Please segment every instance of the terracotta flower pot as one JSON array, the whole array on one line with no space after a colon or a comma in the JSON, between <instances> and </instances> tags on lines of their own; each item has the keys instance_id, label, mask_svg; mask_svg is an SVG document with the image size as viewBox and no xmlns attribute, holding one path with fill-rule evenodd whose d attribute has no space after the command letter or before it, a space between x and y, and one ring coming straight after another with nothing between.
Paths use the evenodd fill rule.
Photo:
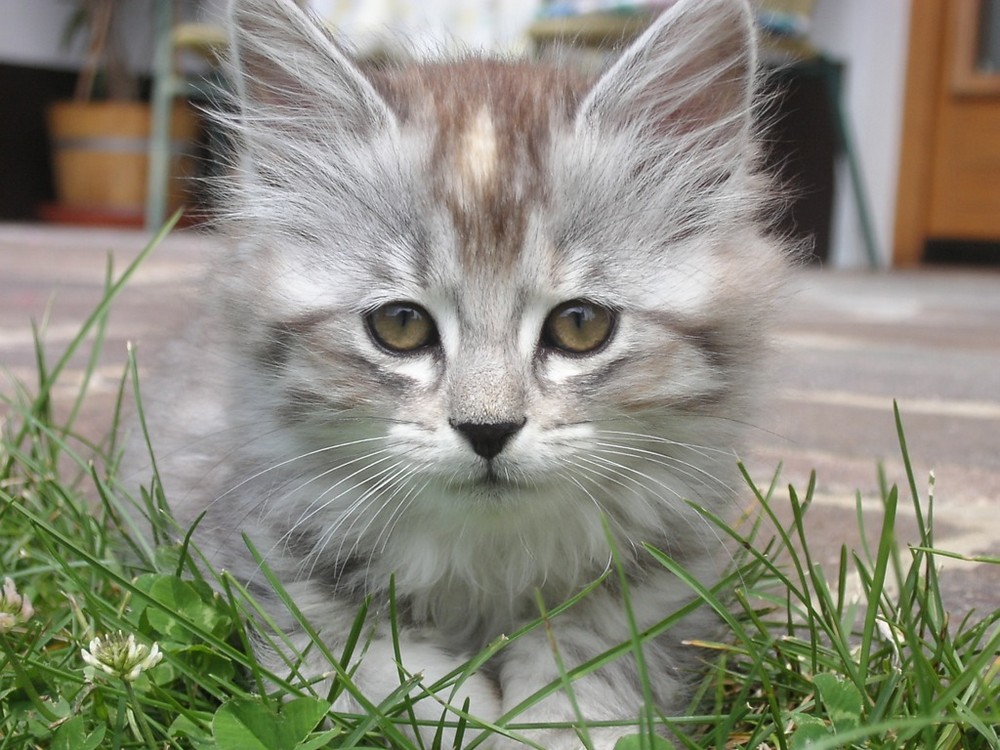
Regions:
<instances>
[{"instance_id":1,"label":"terracotta flower pot","mask_svg":"<svg viewBox=\"0 0 1000 750\"><path fill-rule=\"evenodd\" d=\"M58 204L57 211L67 215L88 212L141 219L144 210L147 191L148 147L151 124L151 107L143 102L86 102L69 101L52 104L47 113L53 156L54 174ZM187 179L194 173L193 148L197 138L199 123L194 110L183 102L174 107L171 128L171 173L168 204L171 211L185 203Z\"/></svg>"}]
</instances>

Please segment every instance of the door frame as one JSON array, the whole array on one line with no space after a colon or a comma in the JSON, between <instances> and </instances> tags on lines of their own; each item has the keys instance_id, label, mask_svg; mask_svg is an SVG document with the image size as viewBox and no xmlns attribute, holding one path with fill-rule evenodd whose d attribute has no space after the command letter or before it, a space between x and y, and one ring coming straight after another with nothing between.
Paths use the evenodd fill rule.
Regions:
<instances>
[{"instance_id":1,"label":"door frame","mask_svg":"<svg viewBox=\"0 0 1000 750\"><path fill-rule=\"evenodd\" d=\"M980 16L981 0L911 0L909 42L894 234L893 263L899 267L915 266L921 262L929 232L935 145L940 107L944 96L978 96L1000 94L1000 75L983 73L976 68L975 53L977 21Z\"/></svg>"}]
</instances>

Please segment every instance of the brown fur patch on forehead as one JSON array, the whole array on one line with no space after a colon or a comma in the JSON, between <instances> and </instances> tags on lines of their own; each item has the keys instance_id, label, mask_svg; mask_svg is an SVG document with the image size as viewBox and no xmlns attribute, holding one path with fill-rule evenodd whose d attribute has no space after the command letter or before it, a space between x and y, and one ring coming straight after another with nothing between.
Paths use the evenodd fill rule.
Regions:
<instances>
[{"instance_id":1,"label":"brown fur patch on forehead","mask_svg":"<svg viewBox=\"0 0 1000 750\"><path fill-rule=\"evenodd\" d=\"M427 129L434 135L429 164L435 197L448 208L461 246L461 262L468 267L487 265L500 269L509 268L516 260L523 245L529 213L546 201L545 161L553 129L568 125L588 87L588 81L567 69L469 58L463 61L415 66L377 76L373 82L405 125Z\"/></svg>"}]
</instances>

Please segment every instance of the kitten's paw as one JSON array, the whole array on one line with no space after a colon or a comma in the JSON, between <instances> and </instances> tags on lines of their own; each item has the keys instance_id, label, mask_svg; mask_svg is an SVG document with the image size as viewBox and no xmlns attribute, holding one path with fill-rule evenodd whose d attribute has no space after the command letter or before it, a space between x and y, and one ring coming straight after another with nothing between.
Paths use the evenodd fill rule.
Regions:
<instances>
[{"instance_id":1,"label":"kitten's paw","mask_svg":"<svg viewBox=\"0 0 1000 750\"><path fill-rule=\"evenodd\" d=\"M494 722L501 713L501 701L497 686L491 679L479 674L472 674L459 686L454 695L449 691L443 696L453 708L461 710L467 699L469 704L469 714L473 717L481 717L482 721ZM447 717L449 721L456 721L459 717L453 713Z\"/></svg>"},{"instance_id":2,"label":"kitten's paw","mask_svg":"<svg viewBox=\"0 0 1000 750\"><path fill-rule=\"evenodd\" d=\"M546 750L586 750L587 746L577 731L572 729L542 729L538 730L527 730L517 733ZM589 747L595 750L613 750L618 740L630 732L612 728L595 728L588 730ZM497 736L485 744L491 750L525 750L530 746L510 738Z\"/></svg>"},{"instance_id":3,"label":"kitten's paw","mask_svg":"<svg viewBox=\"0 0 1000 750\"><path fill-rule=\"evenodd\" d=\"M429 748L434 742L438 726L442 721L453 726L443 728L440 747L454 747L456 739L454 727L460 720L459 713L468 702L468 713L473 717L481 717L484 722L493 722L501 713L501 702L498 687L494 681L478 672L468 675L456 686L450 685L431 695L430 688L461 665L455 659L425 641L407 642L404 652L404 669L407 675L420 675L420 684L411 690L409 708L400 710L403 717L409 709L422 725L419 730L422 743ZM366 657L354 672L354 683L371 702L378 704L400 688L400 673L388 645L381 640L370 643ZM345 692L333 707L340 711L355 712L364 710L354 698ZM412 736L408 726L403 725L403 731ZM468 736L475 722L471 722L466 731Z\"/></svg>"}]
</instances>

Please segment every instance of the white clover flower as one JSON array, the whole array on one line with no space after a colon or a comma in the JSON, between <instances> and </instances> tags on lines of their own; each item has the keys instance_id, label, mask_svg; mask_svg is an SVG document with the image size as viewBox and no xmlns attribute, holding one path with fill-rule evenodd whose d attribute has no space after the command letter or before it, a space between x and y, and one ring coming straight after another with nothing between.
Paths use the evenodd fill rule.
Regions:
<instances>
[{"instance_id":1,"label":"white clover flower","mask_svg":"<svg viewBox=\"0 0 1000 750\"><path fill-rule=\"evenodd\" d=\"M34 610L28 597L19 594L13 580L5 576L0 600L0 633L10 632L16 624L25 622L33 616Z\"/></svg>"},{"instance_id":2,"label":"white clover flower","mask_svg":"<svg viewBox=\"0 0 1000 750\"><path fill-rule=\"evenodd\" d=\"M162 655L156 642L150 647L137 643L134 634L126 634L120 630L102 637L96 637L89 643L89 648L82 649L82 657L87 664L94 668L102 671L108 675L128 681L134 681L144 671L152 668L160 662Z\"/></svg>"}]
</instances>

